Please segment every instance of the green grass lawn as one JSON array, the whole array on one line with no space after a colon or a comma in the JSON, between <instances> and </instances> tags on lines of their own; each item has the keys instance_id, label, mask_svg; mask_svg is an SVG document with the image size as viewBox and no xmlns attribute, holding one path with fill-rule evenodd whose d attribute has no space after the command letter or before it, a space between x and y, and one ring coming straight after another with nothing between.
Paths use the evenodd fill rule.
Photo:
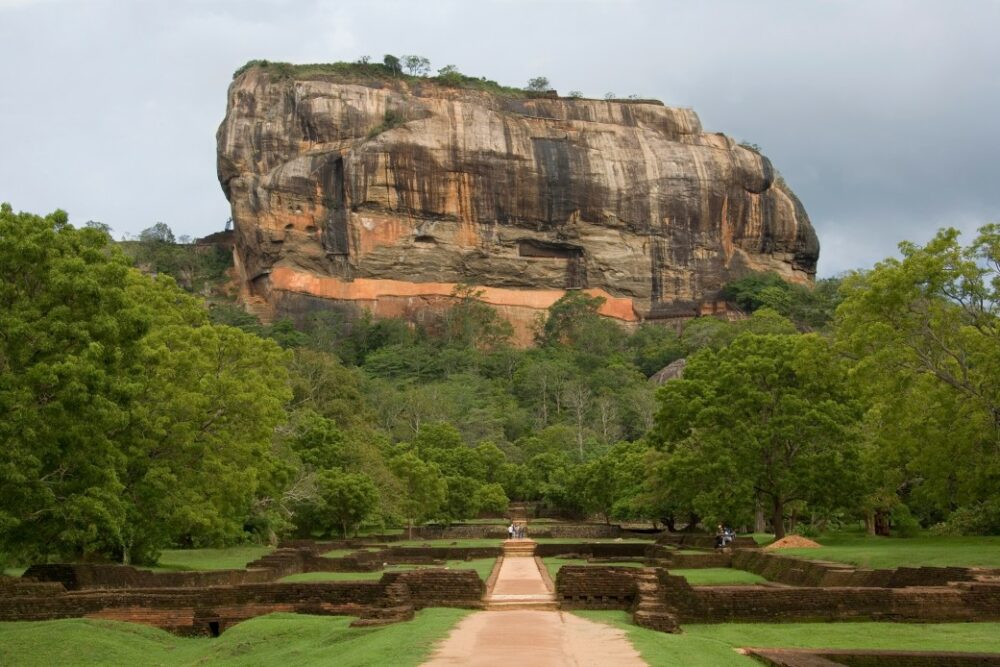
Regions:
<instances>
[{"instance_id":1,"label":"green grass lawn","mask_svg":"<svg viewBox=\"0 0 1000 667\"><path fill-rule=\"evenodd\" d=\"M554 582L558 571L563 565L599 566L638 567L643 567L643 563L631 562L590 562L584 559L553 557L547 557L542 560Z\"/></svg>"},{"instance_id":2,"label":"green grass lawn","mask_svg":"<svg viewBox=\"0 0 1000 667\"><path fill-rule=\"evenodd\" d=\"M430 565L402 564L386 567L384 571L366 572L321 572L293 574L282 578L280 582L352 581L371 580L379 580L384 572L392 572L405 571L428 568L445 567L452 569L470 569L475 571L484 581L488 578L496 559L490 558L485 559L459 560L449 560L443 565Z\"/></svg>"},{"instance_id":3,"label":"green grass lawn","mask_svg":"<svg viewBox=\"0 0 1000 667\"><path fill-rule=\"evenodd\" d=\"M11 567L9 568L5 568L2 570L2 574L8 576L14 577L18 577L22 576L24 572L27 568L23 567Z\"/></svg>"},{"instance_id":4,"label":"green grass lawn","mask_svg":"<svg viewBox=\"0 0 1000 667\"><path fill-rule=\"evenodd\" d=\"M157 565L148 569L161 570L201 570L242 569L249 563L272 551L272 547L256 545L244 545L233 547L214 549L180 549L164 550Z\"/></svg>"},{"instance_id":5,"label":"green grass lawn","mask_svg":"<svg viewBox=\"0 0 1000 667\"><path fill-rule=\"evenodd\" d=\"M249 620L233 627L217 638L181 638L158 629L135 624L82 619L36 622L0 623L0 664L21 666L156 665L169 666L228 665L244 667L280 664L353 666L388 665L407 667L422 664L433 648L468 611L464 610L436 608L419 611L414 621L375 628L348 628L352 618L280 614L274 614Z\"/></svg>"},{"instance_id":6,"label":"green grass lawn","mask_svg":"<svg viewBox=\"0 0 1000 667\"><path fill-rule=\"evenodd\" d=\"M812 559L838 561L866 568L893 568L903 566L957 566L1000 567L1000 537L963 537L923 536L908 538L871 537L855 534L828 534L814 539L823 547L808 549L783 549L773 553L783 554Z\"/></svg>"},{"instance_id":7,"label":"green grass lawn","mask_svg":"<svg viewBox=\"0 0 1000 667\"><path fill-rule=\"evenodd\" d=\"M323 557L332 558L340 558L351 555L355 553L369 551L370 547L356 547L358 548L342 549L335 549L322 554Z\"/></svg>"},{"instance_id":8,"label":"green grass lawn","mask_svg":"<svg viewBox=\"0 0 1000 667\"><path fill-rule=\"evenodd\" d=\"M624 630L645 661L652 667L683 665L687 667L750 667L761 664L750 658L737 654L734 649L744 647L823 648L846 648L1000 652L1000 623L907 624L864 622L836 623L745 624L685 625L681 634L671 635L634 626L627 613L618 611L576 611L581 617L614 625Z\"/></svg>"},{"instance_id":9,"label":"green grass lawn","mask_svg":"<svg viewBox=\"0 0 1000 667\"><path fill-rule=\"evenodd\" d=\"M534 537L530 534L530 527L529 530L529 538L539 543L556 544L571 543L575 544L604 543L637 543L652 544L655 540L640 538L556 538Z\"/></svg>"},{"instance_id":10,"label":"green grass lawn","mask_svg":"<svg viewBox=\"0 0 1000 667\"><path fill-rule=\"evenodd\" d=\"M690 585L748 585L766 583L766 579L753 573L742 570L730 568L677 569L669 568L669 574L684 576Z\"/></svg>"}]
</instances>

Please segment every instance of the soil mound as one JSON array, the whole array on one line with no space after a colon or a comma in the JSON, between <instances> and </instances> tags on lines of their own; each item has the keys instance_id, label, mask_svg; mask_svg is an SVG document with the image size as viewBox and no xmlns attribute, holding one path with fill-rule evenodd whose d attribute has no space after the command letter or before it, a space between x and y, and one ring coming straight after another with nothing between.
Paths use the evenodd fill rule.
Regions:
<instances>
[{"instance_id":1,"label":"soil mound","mask_svg":"<svg viewBox=\"0 0 1000 667\"><path fill-rule=\"evenodd\" d=\"M765 550L777 550L789 548L817 548L823 546L818 543L807 538L797 535L789 535L762 548Z\"/></svg>"}]
</instances>

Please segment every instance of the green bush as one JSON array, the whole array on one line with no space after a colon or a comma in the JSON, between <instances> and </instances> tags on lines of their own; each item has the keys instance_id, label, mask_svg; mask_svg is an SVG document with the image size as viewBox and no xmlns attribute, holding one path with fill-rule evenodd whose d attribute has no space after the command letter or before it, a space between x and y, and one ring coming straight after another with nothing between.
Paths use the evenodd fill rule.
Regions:
<instances>
[{"instance_id":1,"label":"green bush","mask_svg":"<svg viewBox=\"0 0 1000 667\"><path fill-rule=\"evenodd\" d=\"M946 523L936 525L934 529L935 534L952 535L1000 535L1000 499L992 499L971 506L960 508L951 514Z\"/></svg>"},{"instance_id":2,"label":"green bush","mask_svg":"<svg viewBox=\"0 0 1000 667\"><path fill-rule=\"evenodd\" d=\"M891 513L891 522L892 530L898 537L914 537L919 533L920 529L919 521L912 514L907 506L901 503L894 507Z\"/></svg>"}]
</instances>

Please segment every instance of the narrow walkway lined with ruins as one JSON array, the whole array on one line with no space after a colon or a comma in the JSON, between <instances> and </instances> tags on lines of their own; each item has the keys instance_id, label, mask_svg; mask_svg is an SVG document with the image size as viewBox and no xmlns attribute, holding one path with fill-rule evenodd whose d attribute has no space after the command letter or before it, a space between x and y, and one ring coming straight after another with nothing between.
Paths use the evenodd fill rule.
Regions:
<instances>
[{"instance_id":1,"label":"narrow walkway lined with ruins","mask_svg":"<svg viewBox=\"0 0 1000 667\"><path fill-rule=\"evenodd\" d=\"M593 622L559 610L553 593L546 584L534 555L534 542L527 540L508 540L505 544L504 554L496 581L485 599L487 611L474 613L459 623L437 649L424 667L441 667L463 665L478 667L513 664L528 667L638 667L646 665L622 631L605 624Z\"/></svg>"}]
</instances>

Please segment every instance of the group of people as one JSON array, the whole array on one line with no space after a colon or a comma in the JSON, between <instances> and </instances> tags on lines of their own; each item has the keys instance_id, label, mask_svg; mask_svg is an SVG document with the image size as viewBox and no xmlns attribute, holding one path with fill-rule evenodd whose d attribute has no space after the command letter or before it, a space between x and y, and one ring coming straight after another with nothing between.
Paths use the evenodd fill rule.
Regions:
<instances>
[{"instance_id":1,"label":"group of people","mask_svg":"<svg viewBox=\"0 0 1000 667\"><path fill-rule=\"evenodd\" d=\"M724 549L735 540L735 533L732 528L718 524L715 540L715 549Z\"/></svg>"},{"instance_id":2,"label":"group of people","mask_svg":"<svg viewBox=\"0 0 1000 667\"><path fill-rule=\"evenodd\" d=\"M526 536L526 524L522 523L516 523L512 522L508 527L508 531L509 539L524 539Z\"/></svg>"}]
</instances>

